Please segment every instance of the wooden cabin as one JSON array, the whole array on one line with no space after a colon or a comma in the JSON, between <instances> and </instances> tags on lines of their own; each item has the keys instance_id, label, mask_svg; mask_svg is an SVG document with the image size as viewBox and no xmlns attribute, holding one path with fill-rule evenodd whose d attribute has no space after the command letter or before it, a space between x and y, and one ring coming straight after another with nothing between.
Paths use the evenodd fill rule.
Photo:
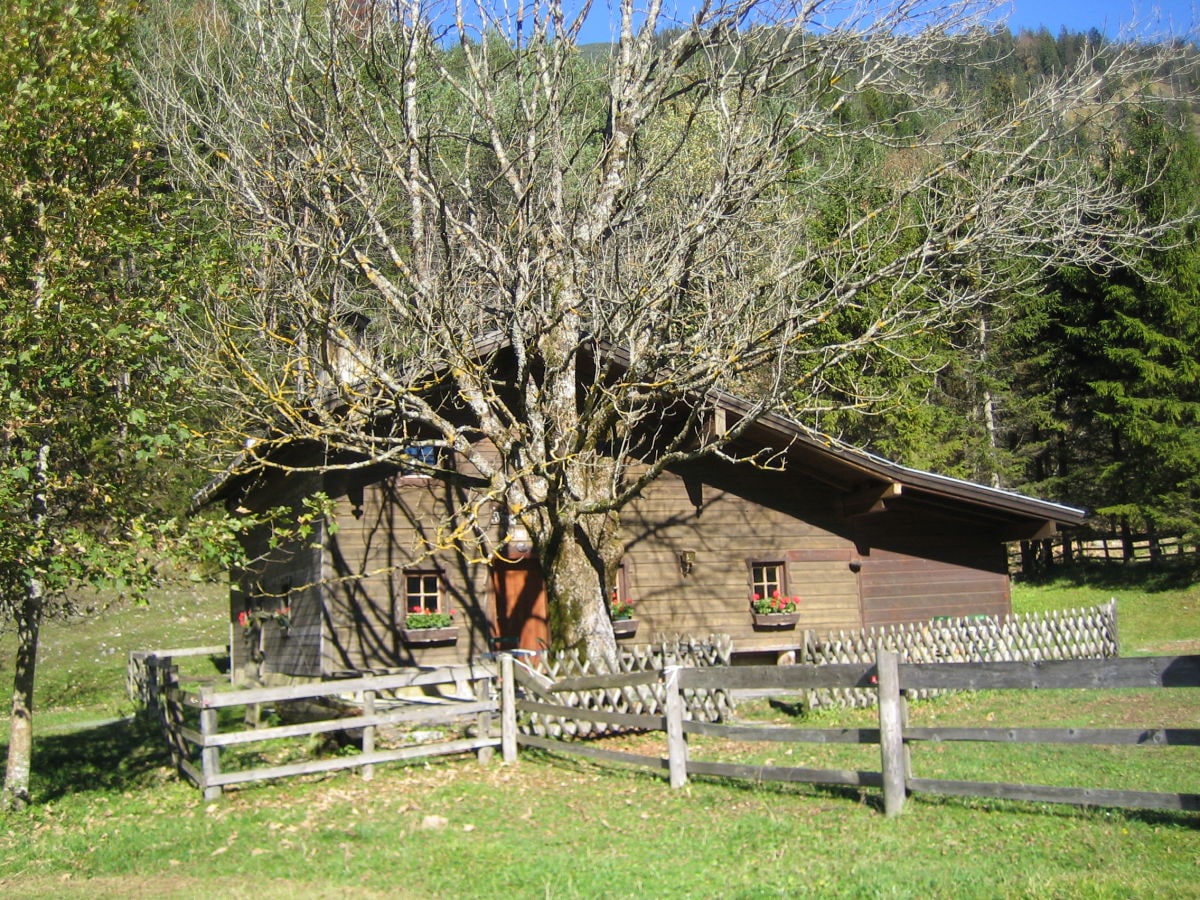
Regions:
<instances>
[{"instance_id":1,"label":"wooden cabin","mask_svg":"<svg viewBox=\"0 0 1200 900\"><path fill-rule=\"evenodd\" d=\"M766 416L744 433L742 450L773 447L780 465L769 469L712 458L671 469L621 514L624 554L616 591L634 602L636 631L618 640L638 643L679 636L730 635L738 659L770 662L798 647L806 630L821 633L945 617L1010 613L1007 543L1049 536L1062 524L1082 523L1082 510L903 467L818 437L779 416ZM401 470L362 470L229 478L213 486L203 498L253 510L295 504L319 490L336 499L334 515L307 540L271 549L261 533L248 539L255 566L234 576L230 613L235 670L260 677L332 677L346 673L470 661L500 648L539 651L549 646L545 591L538 562L517 539L500 559L467 542L427 557L419 549L433 543L449 508L474 502L469 478L444 480ZM801 598L798 619L786 625L756 625L750 610L751 595L776 591ZM406 626L411 610L452 614L449 628L415 630ZM484 509L497 541L503 534L504 509ZM719 407L735 416L742 407L735 397L720 396Z\"/></svg>"}]
</instances>

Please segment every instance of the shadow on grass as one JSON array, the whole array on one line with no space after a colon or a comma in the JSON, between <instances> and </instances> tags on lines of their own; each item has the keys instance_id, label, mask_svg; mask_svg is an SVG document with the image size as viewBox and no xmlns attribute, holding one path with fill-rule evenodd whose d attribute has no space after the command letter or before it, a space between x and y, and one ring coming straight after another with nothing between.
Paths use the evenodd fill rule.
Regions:
<instances>
[{"instance_id":1,"label":"shadow on grass","mask_svg":"<svg viewBox=\"0 0 1200 900\"><path fill-rule=\"evenodd\" d=\"M916 803L932 809L964 809L976 811L982 814L1005 813L1032 814L1049 819L1076 819L1083 817L1138 822L1153 826L1176 827L1200 832L1200 816L1195 811L1091 806L1062 803L1052 803L979 797L958 797L919 793L908 795L907 803Z\"/></svg>"},{"instance_id":2,"label":"shadow on grass","mask_svg":"<svg viewBox=\"0 0 1200 900\"><path fill-rule=\"evenodd\" d=\"M86 792L112 792L160 782L163 767L172 765L157 724L136 720L124 720L69 732L39 736L35 733L30 788L36 803L53 801L67 794ZM0 754L7 755L7 744L0 744Z\"/></svg>"},{"instance_id":3,"label":"shadow on grass","mask_svg":"<svg viewBox=\"0 0 1200 900\"><path fill-rule=\"evenodd\" d=\"M690 782L718 785L737 792L752 793L760 796L774 794L795 796L800 795L839 800L857 806L864 806L883 814L883 795L875 788L839 784L817 783L800 781L788 782L705 774L688 775ZM662 772L657 773L642 767L621 767L606 768L607 763L550 750L525 748L521 752L521 758L531 758L559 770L580 774L606 771L617 777L661 784L664 791L670 791Z\"/></svg>"},{"instance_id":4,"label":"shadow on grass","mask_svg":"<svg viewBox=\"0 0 1200 900\"><path fill-rule=\"evenodd\" d=\"M1033 585L1067 584L1105 589L1134 589L1153 593L1167 591L1183 590L1200 581L1200 562L1194 559L1187 558L1181 561L1164 561L1157 563L1140 563L1129 565L1118 563L1084 563L1063 567L1058 567L1046 573L1017 577L1023 583Z\"/></svg>"},{"instance_id":5,"label":"shadow on grass","mask_svg":"<svg viewBox=\"0 0 1200 900\"><path fill-rule=\"evenodd\" d=\"M971 809L982 815L1001 813L1034 814L1049 819L1077 819L1081 816L1143 823L1154 826L1180 827L1200 832L1200 816L1193 810L1149 809L1093 806L1035 801L1006 800L997 798L944 796L930 793L908 793L906 803L937 809ZM800 781L792 782L770 781L714 775L690 775L689 781L719 785L734 791L762 796L767 795L807 796L817 799L833 800L870 809L882 816L885 810L884 798L879 788L873 787ZM594 773L605 768L603 763L540 749L521 752L559 770ZM663 783L663 775L643 769L622 768L610 770L615 776ZM670 790L664 782L663 789Z\"/></svg>"}]
</instances>

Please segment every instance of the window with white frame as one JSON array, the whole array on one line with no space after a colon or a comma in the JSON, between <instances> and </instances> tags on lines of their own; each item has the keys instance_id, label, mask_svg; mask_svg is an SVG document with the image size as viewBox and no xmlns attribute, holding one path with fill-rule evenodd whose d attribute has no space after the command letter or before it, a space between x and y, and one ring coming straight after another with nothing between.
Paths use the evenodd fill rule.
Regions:
<instances>
[{"instance_id":1,"label":"window with white frame","mask_svg":"<svg viewBox=\"0 0 1200 900\"><path fill-rule=\"evenodd\" d=\"M751 592L762 598L769 598L779 594L786 594L785 564L780 561L752 561L749 563L751 580Z\"/></svg>"}]
</instances>

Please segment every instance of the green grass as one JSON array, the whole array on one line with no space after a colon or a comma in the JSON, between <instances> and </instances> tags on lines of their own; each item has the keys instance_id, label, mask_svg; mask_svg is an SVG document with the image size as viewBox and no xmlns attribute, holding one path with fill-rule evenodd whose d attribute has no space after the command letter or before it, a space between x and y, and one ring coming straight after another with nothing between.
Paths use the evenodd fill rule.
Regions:
<instances>
[{"instance_id":1,"label":"green grass","mask_svg":"<svg viewBox=\"0 0 1200 900\"><path fill-rule=\"evenodd\" d=\"M80 600L80 605L95 604L95 612L70 621L48 621L41 628L35 698L35 728L43 732L128 715L133 709L125 694L125 676L129 651L226 644L229 639L227 586L215 584L185 582L166 586L147 604L134 604L114 598L99 597ZM11 686L16 645L13 632L0 633L0 683L7 689ZM184 669L207 674L216 672L210 659L180 660ZM0 740L7 740L8 721L0 719Z\"/></svg>"},{"instance_id":2,"label":"green grass","mask_svg":"<svg viewBox=\"0 0 1200 900\"><path fill-rule=\"evenodd\" d=\"M1144 567L1113 566L1090 567L1051 581L1015 584L1012 593L1013 610L1018 613L1093 607L1107 602L1114 597L1117 601L1121 656L1200 654L1200 582L1192 582L1193 570L1173 567L1151 570Z\"/></svg>"},{"instance_id":3,"label":"green grass","mask_svg":"<svg viewBox=\"0 0 1200 900\"><path fill-rule=\"evenodd\" d=\"M878 791L694 779L684 790L671 791L660 774L527 752L516 767L465 759L377 767L374 782L348 774L244 787L211 804L174 776L154 732L128 722L88 725L129 711L123 693L125 655L131 649L223 642L227 633L224 591L188 587L147 608L117 608L82 624L48 626L35 751L35 806L21 815L0 815L0 895L7 897L412 897L916 897L1200 897L1200 816L914 796L898 819L883 818ZM914 746L916 775L1200 792L1195 748ZM1191 690L1103 693L1074 691L962 693L912 705L913 724L973 724L1200 727L1200 705ZM1183 645L1200 637L1193 586L1061 583L1016 587L1017 608L1071 608L1118 596L1125 652ZM879 769L876 748L694 741L695 758ZM740 711L753 720L827 727L874 724L873 711L798 714L791 704L762 701ZM661 735L625 737L622 744L661 754Z\"/></svg>"},{"instance_id":4,"label":"green grass","mask_svg":"<svg viewBox=\"0 0 1200 900\"><path fill-rule=\"evenodd\" d=\"M8 897L53 896L271 897L304 896L426 897L721 897L822 896L861 897L1042 897L1197 896L1200 832L1194 817L1120 813L980 802L912 800L901 818L885 820L872 796L841 790L700 780L675 793L654 775L529 754L514 768L463 761L381 769L370 784L350 776L237 790L214 804L151 769L143 787L95 790L64 796L0 824L0 890Z\"/></svg>"}]
</instances>

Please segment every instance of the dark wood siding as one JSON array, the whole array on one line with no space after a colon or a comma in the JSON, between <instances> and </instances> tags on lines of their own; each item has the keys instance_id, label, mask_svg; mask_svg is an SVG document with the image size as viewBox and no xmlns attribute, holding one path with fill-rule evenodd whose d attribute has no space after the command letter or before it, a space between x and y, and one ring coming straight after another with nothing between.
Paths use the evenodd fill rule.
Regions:
<instances>
[{"instance_id":1,"label":"dark wood siding","mask_svg":"<svg viewBox=\"0 0 1200 900\"><path fill-rule=\"evenodd\" d=\"M455 500L453 489L443 482L430 478L393 477L364 488L361 513L357 517L348 501L339 501L337 508L338 530L326 539L327 578L324 593L328 614L323 645L324 674L419 665L443 665L461 661L487 651L488 567L479 560L480 552L475 546L449 540L445 511ZM409 647L399 632L404 618L404 569L439 571L458 632L455 643Z\"/></svg>"},{"instance_id":2,"label":"dark wood siding","mask_svg":"<svg viewBox=\"0 0 1200 900\"><path fill-rule=\"evenodd\" d=\"M798 647L806 629L818 634L946 616L1007 613L1010 607L1005 551L997 528L985 522L961 521L924 510L893 509L848 521L840 517L841 493L820 481L792 473L708 460L668 471L622 512L625 593L636 602L637 643L681 636L730 635L736 652L782 652ZM391 476L362 487L361 507L349 501L344 481L288 478L281 488L256 494L257 509L290 503L322 486L336 501L337 530L321 534L317 551L307 542L267 554L265 535L254 536L252 550L265 553L265 562L239 582L230 607L233 620L255 582L274 592L287 582L293 614L291 633L269 634L264 673L312 677L352 671L461 662L488 651L492 602L487 555L468 529L447 525L447 509L473 506L479 498L437 479ZM405 567L440 570L457 621L456 643L410 648L401 638ZM751 561L784 563L787 593L803 599L795 629L756 630L749 609ZM247 665L246 648L239 648L235 626L235 664ZM680 553L694 552L691 572L681 570Z\"/></svg>"},{"instance_id":3,"label":"dark wood siding","mask_svg":"<svg viewBox=\"0 0 1200 900\"><path fill-rule=\"evenodd\" d=\"M864 626L875 626L926 620L941 616L1006 615L1011 609L1006 549L997 536L986 528L889 513L870 519L861 530L863 544L861 577Z\"/></svg>"},{"instance_id":4,"label":"dark wood siding","mask_svg":"<svg viewBox=\"0 0 1200 900\"><path fill-rule=\"evenodd\" d=\"M230 615L232 636L231 657L236 677L254 679L275 676L313 677L320 676L322 556L319 549L320 529L311 541L287 541L276 547L270 547L268 530L260 527L245 537L245 545L250 563L245 570L234 573L231 589ZM278 478L243 501L247 507L258 513L277 506L300 510L302 499L321 489L320 476L289 475L285 478ZM237 623L239 613L255 606L270 610L287 607L291 610L291 627L285 631L272 622L264 623L260 639L256 630L244 631ZM261 640L262 661L250 658Z\"/></svg>"},{"instance_id":5,"label":"dark wood siding","mask_svg":"<svg viewBox=\"0 0 1200 900\"><path fill-rule=\"evenodd\" d=\"M821 485L751 468L712 461L664 474L622 516L626 539L626 579L631 597L637 602L638 641L677 635L730 634L736 651L788 650L798 645L806 628L824 631L858 627L860 621L857 576L850 566L855 553L853 543L821 522L830 519L832 496ZM750 607L750 560L785 562L788 593L802 598L801 619L794 630L763 631L753 628ZM690 574L681 573L679 552L694 549L697 558Z\"/></svg>"}]
</instances>

